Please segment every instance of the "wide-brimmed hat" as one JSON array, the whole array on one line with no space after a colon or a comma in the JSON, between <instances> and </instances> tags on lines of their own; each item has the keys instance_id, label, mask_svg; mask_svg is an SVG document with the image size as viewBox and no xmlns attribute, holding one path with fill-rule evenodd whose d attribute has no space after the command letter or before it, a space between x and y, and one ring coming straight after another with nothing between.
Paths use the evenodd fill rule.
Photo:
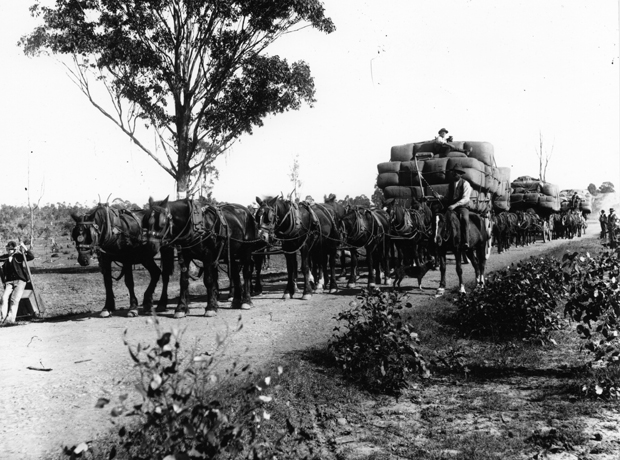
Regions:
<instances>
[{"instance_id":1,"label":"wide-brimmed hat","mask_svg":"<svg viewBox=\"0 0 620 460\"><path fill-rule=\"evenodd\" d=\"M443 128L442 128L438 131L438 135L439 133L440 135L445 132L447 134L449 133L447 129Z\"/></svg>"},{"instance_id":2,"label":"wide-brimmed hat","mask_svg":"<svg viewBox=\"0 0 620 460\"><path fill-rule=\"evenodd\" d=\"M610 210L610 212L614 212L614 208L610 208L609 212Z\"/></svg>"}]
</instances>

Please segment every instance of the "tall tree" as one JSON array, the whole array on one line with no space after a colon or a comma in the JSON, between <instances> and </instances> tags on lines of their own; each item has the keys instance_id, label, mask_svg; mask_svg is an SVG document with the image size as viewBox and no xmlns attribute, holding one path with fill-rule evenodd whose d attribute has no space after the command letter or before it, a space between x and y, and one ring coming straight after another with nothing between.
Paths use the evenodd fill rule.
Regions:
<instances>
[{"instance_id":1,"label":"tall tree","mask_svg":"<svg viewBox=\"0 0 620 460\"><path fill-rule=\"evenodd\" d=\"M333 22L325 14L320 0L57 0L54 7L41 6L38 2L31 7L31 15L43 19L43 24L21 39L20 44L27 55L37 55L44 51L70 57L72 64L67 64L72 79L95 107L122 130L141 149L176 180L178 197L183 197L197 185L191 179L201 177L217 157L228 149L239 136L262 124L262 119L268 115L299 109L303 102L312 106L315 94L314 82L308 65L303 60L289 64L286 59L267 55L266 48L284 35L310 26L327 34L335 30ZM102 101L94 87L102 84L110 97L107 104Z\"/></svg>"},{"instance_id":2,"label":"tall tree","mask_svg":"<svg viewBox=\"0 0 620 460\"><path fill-rule=\"evenodd\" d=\"M299 201L300 197L301 189L303 183L300 178L300 172L299 155L297 154L294 159L291 167L289 171L289 178L291 183L293 187L292 196L295 201Z\"/></svg>"},{"instance_id":3,"label":"tall tree","mask_svg":"<svg viewBox=\"0 0 620 460\"><path fill-rule=\"evenodd\" d=\"M539 160L539 179L544 182L546 182L546 174L549 162L553 153L554 145L553 143L550 150L545 148L543 136L541 131L539 131L539 145L536 149L536 153Z\"/></svg>"}]
</instances>

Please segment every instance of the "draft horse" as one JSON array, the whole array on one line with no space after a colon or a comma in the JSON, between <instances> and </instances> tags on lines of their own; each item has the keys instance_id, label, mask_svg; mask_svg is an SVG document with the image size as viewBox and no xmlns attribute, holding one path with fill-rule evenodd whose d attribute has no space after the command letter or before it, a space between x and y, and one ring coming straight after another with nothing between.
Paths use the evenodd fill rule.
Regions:
<instances>
[{"instance_id":1,"label":"draft horse","mask_svg":"<svg viewBox=\"0 0 620 460\"><path fill-rule=\"evenodd\" d=\"M374 287L381 282L381 270L383 270L385 285L388 281L389 267L389 250L391 245L390 232L390 222L389 215L384 210L365 207L356 205L350 207L342 219L343 243L351 249L351 270L347 287L352 288L356 287L356 279L358 259L358 249L365 249L368 272L368 287Z\"/></svg>"},{"instance_id":2,"label":"draft horse","mask_svg":"<svg viewBox=\"0 0 620 460\"><path fill-rule=\"evenodd\" d=\"M320 289L322 283L329 287L329 293L335 293L338 289L335 277L335 261L340 240L336 216L326 206L315 204L311 205L303 202L297 203L278 196L264 199L256 198L259 208L256 213L256 219L259 226L259 235L261 239L271 246L280 241L281 249L285 256L287 268L287 282L282 298L286 300L292 298L297 292L296 279L298 268L297 253L300 253L301 269L304 279L302 299L309 300L312 296L313 291L311 283L311 266L314 271L314 277Z\"/></svg>"},{"instance_id":3,"label":"draft horse","mask_svg":"<svg viewBox=\"0 0 620 460\"><path fill-rule=\"evenodd\" d=\"M257 230L252 213L248 208L237 204L228 204L200 206L200 204L190 199L154 201L149 198L150 210L144 220L148 243L153 250L176 246L181 270L179 300L175 310L174 318L184 318L189 312L189 265L193 259L202 262L204 274L203 281L207 291L207 305L205 309L205 316L216 316L219 307L218 298L218 273L220 260L227 264L229 277L232 288L232 308L248 309L253 306L250 293L251 288L252 253L257 242ZM241 269L243 273L243 286L240 277Z\"/></svg>"},{"instance_id":4,"label":"draft horse","mask_svg":"<svg viewBox=\"0 0 620 460\"><path fill-rule=\"evenodd\" d=\"M464 250L474 269L477 286L483 287L485 282L484 274L490 247L491 238L488 221L477 214L471 213L469 227L467 231L467 239L470 246L466 250L461 235L461 224L458 214L450 210L444 212L435 212L433 223L433 232L434 238L433 243L439 262L441 276L440 284L435 296L442 296L445 292L446 282L445 278L446 270L447 253L452 252L455 256L456 270L459 280L459 290L463 295L466 291L463 283L461 254Z\"/></svg>"},{"instance_id":5,"label":"draft horse","mask_svg":"<svg viewBox=\"0 0 620 460\"><path fill-rule=\"evenodd\" d=\"M171 250L161 249L161 270L154 259L158 251L147 245L142 233L142 220L147 212L143 210L132 210L118 209L99 203L96 207L85 215L79 216L75 214L71 215L76 224L72 231L72 238L78 252L78 263L82 266L88 266L92 255L96 253L103 278L106 296L105 303L99 316L108 318L116 309L115 299L113 290L112 261L123 265L119 279L123 276L130 296L130 304L128 316L137 316L138 301L134 291L133 264L142 264L149 273L150 281L143 298L143 313L150 313L153 305L153 294L160 277L162 278L162 292L156 308L158 312L165 311L167 304L167 288L174 266L174 255Z\"/></svg>"}]
</instances>

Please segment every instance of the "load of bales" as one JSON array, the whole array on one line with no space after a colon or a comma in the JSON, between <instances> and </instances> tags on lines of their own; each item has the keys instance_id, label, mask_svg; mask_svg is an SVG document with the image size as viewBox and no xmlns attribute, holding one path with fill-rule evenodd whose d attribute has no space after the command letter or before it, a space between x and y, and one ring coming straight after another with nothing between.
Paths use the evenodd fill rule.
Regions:
<instances>
[{"instance_id":1,"label":"load of bales","mask_svg":"<svg viewBox=\"0 0 620 460\"><path fill-rule=\"evenodd\" d=\"M433 197L442 196L444 205L448 206L451 192L450 185L450 175L446 172L455 169L460 169L465 173L464 177L473 188L468 208L472 211L480 213L490 212L494 207L498 210L508 210L510 205L510 168L498 168L495 161L493 144L487 142L471 141L458 141L449 143L460 150L471 150L469 154L455 151L439 156L433 154L434 142L424 141L391 147L390 161L378 164L377 186L382 189L385 197L404 200L407 204L414 198L419 200L423 197Z\"/></svg>"},{"instance_id":2,"label":"load of bales","mask_svg":"<svg viewBox=\"0 0 620 460\"><path fill-rule=\"evenodd\" d=\"M560 207L562 211L566 211L572 209L588 214L592 212L593 206L593 201L591 193L587 190L583 189L567 189L559 192Z\"/></svg>"},{"instance_id":3,"label":"load of bales","mask_svg":"<svg viewBox=\"0 0 620 460\"><path fill-rule=\"evenodd\" d=\"M528 176L521 176L514 180L510 185L512 192L510 195L510 209L514 211L533 209L540 215L546 215L560 211L561 206L559 186Z\"/></svg>"}]
</instances>

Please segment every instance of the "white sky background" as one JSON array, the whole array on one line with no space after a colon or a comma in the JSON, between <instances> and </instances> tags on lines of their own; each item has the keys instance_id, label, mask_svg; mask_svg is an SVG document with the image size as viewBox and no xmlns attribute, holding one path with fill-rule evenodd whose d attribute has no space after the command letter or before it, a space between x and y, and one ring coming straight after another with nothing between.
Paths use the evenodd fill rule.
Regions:
<instances>
[{"instance_id":1,"label":"white sky background","mask_svg":"<svg viewBox=\"0 0 620 460\"><path fill-rule=\"evenodd\" d=\"M338 30L329 36L311 29L292 34L270 49L270 53L308 62L315 80L317 104L270 118L250 136L244 136L216 164L221 173L214 192L216 199L248 205L257 197L293 190L288 176L296 154L299 158L303 197L309 194L319 201L325 194L336 193L338 197L372 194L379 162L388 161L392 145L430 139L444 126L456 140L488 141L494 144L497 165L512 167L512 178L522 175L538 176L538 133L542 131L546 149L554 148L546 179L564 189L611 181L620 189L620 100L619 17L617 0L578 1L416 0L324 0L327 13L334 21ZM90 104L51 57L26 58L15 43L35 25L28 12L29 0L0 0L0 88L2 104L0 119L2 174L0 181L0 204L22 205L27 202L28 165L30 161L31 200L46 203L60 202L89 204L112 195L144 205L150 196L161 198L175 193L174 181Z\"/></svg>"}]
</instances>

